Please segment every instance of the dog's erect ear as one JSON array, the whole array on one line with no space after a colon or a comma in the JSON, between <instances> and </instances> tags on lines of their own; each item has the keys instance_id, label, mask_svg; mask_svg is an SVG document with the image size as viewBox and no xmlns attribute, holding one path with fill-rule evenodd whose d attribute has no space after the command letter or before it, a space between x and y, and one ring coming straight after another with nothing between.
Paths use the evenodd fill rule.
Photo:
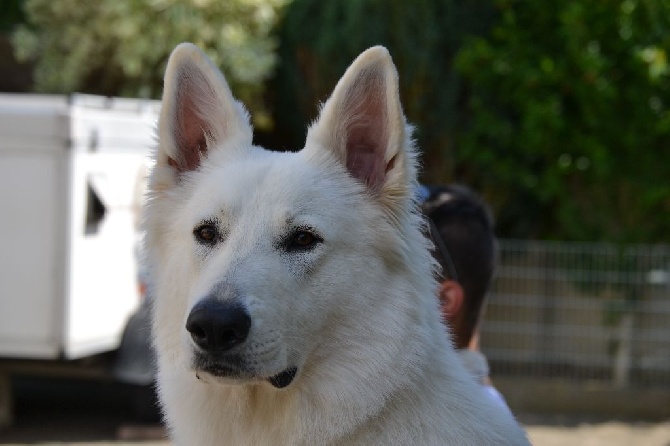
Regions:
<instances>
[{"instance_id":1,"label":"dog's erect ear","mask_svg":"<svg viewBox=\"0 0 670 446\"><path fill-rule=\"evenodd\" d=\"M160 147L157 159L158 165L170 165L180 173L197 169L202 159L212 147L221 145L226 142L243 142L251 144L252 132L247 113L243 106L234 99L222 74L199 48L189 43L183 43L176 47L170 56L165 75L162 107L158 126Z\"/></svg>"},{"instance_id":2,"label":"dog's erect ear","mask_svg":"<svg viewBox=\"0 0 670 446\"><path fill-rule=\"evenodd\" d=\"M307 140L308 150L320 150L327 148L334 152L347 168L351 175L363 183L371 190L378 193L392 193L407 192L409 170L407 149L410 144L406 139L406 125L399 98L397 73L388 51L380 45L369 49L361 54L347 70L336 86L334 92L322 108L319 118L309 130Z\"/></svg>"}]
</instances>

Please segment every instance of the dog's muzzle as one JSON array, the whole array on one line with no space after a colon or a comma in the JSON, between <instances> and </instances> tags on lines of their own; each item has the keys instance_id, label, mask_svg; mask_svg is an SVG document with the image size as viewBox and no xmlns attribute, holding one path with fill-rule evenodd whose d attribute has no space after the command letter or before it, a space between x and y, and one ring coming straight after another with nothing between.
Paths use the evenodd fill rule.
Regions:
<instances>
[{"instance_id":1,"label":"dog's muzzle","mask_svg":"<svg viewBox=\"0 0 670 446\"><path fill-rule=\"evenodd\" d=\"M214 297L208 297L197 303L190 312L186 322L186 328L195 346L195 352L193 364L194 368L218 377L241 378L249 374L239 351L236 347L241 346L248 337L251 326L251 319L245 308L236 300L221 300Z\"/></svg>"},{"instance_id":2,"label":"dog's muzzle","mask_svg":"<svg viewBox=\"0 0 670 446\"><path fill-rule=\"evenodd\" d=\"M215 376L237 379L252 378L258 379L246 365L239 348L247 340L252 324L251 319L246 309L237 300L220 300L214 297L209 297L197 303L190 312L186 322L186 328L197 348L194 359L194 368ZM290 367L279 373L264 380L279 389L287 387L295 378L297 371L297 367Z\"/></svg>"}]
</instances>

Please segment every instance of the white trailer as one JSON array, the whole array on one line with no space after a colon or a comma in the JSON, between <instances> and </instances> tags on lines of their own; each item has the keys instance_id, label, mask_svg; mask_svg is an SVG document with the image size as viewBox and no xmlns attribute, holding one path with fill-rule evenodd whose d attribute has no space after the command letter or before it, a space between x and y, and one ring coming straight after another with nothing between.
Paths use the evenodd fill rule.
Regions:
<instances>
[{"instance_id":1,"label":"white trailer","mask_svg":"<svg viewBox=\"0 0 670 446\"><path fill-rule=\"evenodd\" d=\"M160 104L156 101L110 98L84 95L62 96L28 95L0 95L0 423L9 419L9 395L7 374L1 367L10 361L39 364L42 369L52 363L62 364L117 349L126 323L139 304L136 249L138 220L149 153L154 143L154 130Z\"/></svg>"}]
</instances>

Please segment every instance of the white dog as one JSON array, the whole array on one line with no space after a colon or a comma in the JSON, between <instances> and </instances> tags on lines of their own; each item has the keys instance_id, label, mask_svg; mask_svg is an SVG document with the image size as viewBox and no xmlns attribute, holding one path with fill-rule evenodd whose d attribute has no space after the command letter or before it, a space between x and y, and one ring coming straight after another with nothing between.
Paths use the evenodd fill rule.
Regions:
<instances>
[{"instance_id":1,"label":"white dog","mask_svg":"<svg viewBox=\"0 0 670 446\"><path fill-rule=\"evenodd\" d=\"M399 100L397 73L388 52L380 46L365 51L348 69L307 134L305 149L297 153L270 152L252 144L252 129L245 109L233 98L224 77L198 48L186 43L175 48L167 66L156 163L150 182L150 199L146 212L147 249L154 290L153 337L158 356L158 388L167 423L177 446L252 445L511 445L528 444L524 432L510 415L489 402L461 365L440 321L431 256L414 200L416 181L415 153Z\"/></svg>"}]
</instances>

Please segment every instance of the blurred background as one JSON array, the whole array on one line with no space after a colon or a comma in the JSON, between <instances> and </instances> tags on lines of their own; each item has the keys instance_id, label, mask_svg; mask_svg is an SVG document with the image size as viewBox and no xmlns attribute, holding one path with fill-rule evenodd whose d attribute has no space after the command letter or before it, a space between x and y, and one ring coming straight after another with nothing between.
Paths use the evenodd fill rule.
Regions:
<instances>
[{"instance_id":1,"label":"blurred background","mask_svg":"<svg viewBox=\"0 0 670 446\"><path fill-rule=\"evenodd\" d=\"M74 421L69 431L64 418L79 419L92 408L114 422L91 421L94 431L118 438L120 426L153 423L150 370L129 370L134 357L151 355L131 339L146 337L145 326L133 323L144 308L142 270L136 264L136 225L167 57L176 44L188 40L203 48L226 75L233 92L252 112L256 142L274 150L300 150L310 122L350 62L365 48L379 43L389 48L400 75L401 98L408 120L417 126L416 140L422 151L422 183L462 182L480 192L493 208L501 247L500 264L483 326L482 349L489 359L494 382L539 444L575 443L594 444L599 435L631 435L629 443L670 445L670 210L670 0L626 0L539 2L531 0L345 0L329 2L310 0L0 0L0 195L3 211L0 266L0 398L0 442L15 441L42 426L40 440L63 441L89 429Z\"/></svg>"}]
</instances>

